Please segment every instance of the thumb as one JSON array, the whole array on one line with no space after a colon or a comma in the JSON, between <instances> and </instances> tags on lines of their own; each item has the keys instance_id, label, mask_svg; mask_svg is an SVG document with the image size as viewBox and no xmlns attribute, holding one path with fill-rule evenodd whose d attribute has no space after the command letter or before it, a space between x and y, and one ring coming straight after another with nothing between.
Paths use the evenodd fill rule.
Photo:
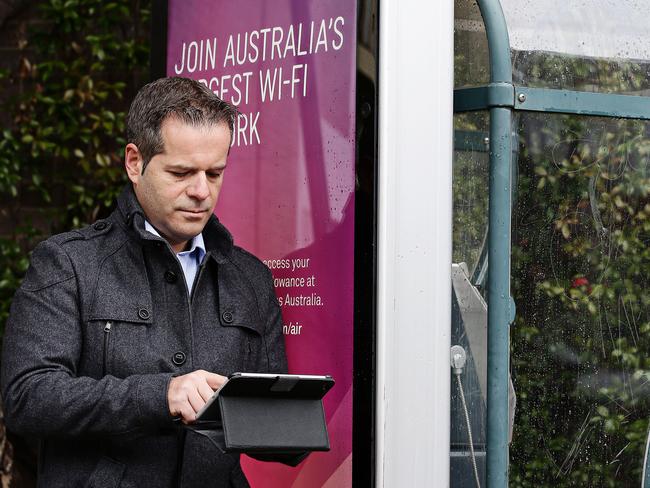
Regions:
<instances>
[{"instance_id":1,"label":"thumb","mask_svg":"<svg viewBox=\"0 0 650 488\"><path fill-rule=\"evenodd\" d=\"M215 373L211 373L207 372L205 378L206 381L211 388L215 390L220 388L226 382L227 378L224 376Z\"/></svg>"}]
</instances>

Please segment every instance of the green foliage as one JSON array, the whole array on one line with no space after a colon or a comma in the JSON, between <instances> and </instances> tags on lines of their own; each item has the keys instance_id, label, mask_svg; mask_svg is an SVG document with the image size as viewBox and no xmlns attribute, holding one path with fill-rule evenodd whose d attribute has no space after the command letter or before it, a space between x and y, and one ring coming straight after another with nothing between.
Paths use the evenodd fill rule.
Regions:
<instances>
[{"instance_id":1,"label":"green foliage","mask_svg":"<svg viewBox=\"0 0 650 488\"><path fill-rule=\"evenodd\" d=\"M513 70L514 84L520 85L571 90L623 93L638 92L650 89L650 64L622 59L611 59L578 57L541 51L513 51Z\"/></svg>"},{"instance_id":2,"label":"green foliage","mask_svg":"<svg viewBox=\"0 0 650 488\"><path fill-rule=\"evenodd\" d=\"M518 307L518 317L512 329L512 366L518 401L514 440L511 449L511 486L526 487L639 486L648 424L650 365L646 352L650 349L650 247L650 127L645 122L542 114L521 114L518 123L520 139L518 199L514 214L512 290Z\"/></svg>"},{"instance_id":3,"label":"green foliage","mask_svg":"<svg viewBox=\"0 0 650 488\"><path fill-rule=\"evenodd\" d=\"M46 0L38 5L40 20L20 44L24 54L14 71L0 73L0 83L4 93L19 93L0 101L1 109L10 116L11 125L0 134L0 192L6 203L6 218L13 229L0 243L0 325L5 323L11 298L26 270L29 252L37 242L51 234L89 223L107 214L125 181L125 175L121 163L124 144L124 120L129 100L148 74L148 34L149 2L134 0L103 1L97 0Z\"/></svg>"}]
</instances>

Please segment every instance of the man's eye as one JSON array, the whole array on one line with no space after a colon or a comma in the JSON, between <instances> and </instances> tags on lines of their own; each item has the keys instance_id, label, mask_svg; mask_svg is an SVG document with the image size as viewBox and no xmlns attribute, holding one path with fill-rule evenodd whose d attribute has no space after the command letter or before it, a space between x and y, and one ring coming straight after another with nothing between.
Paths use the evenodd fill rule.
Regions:
<instances>
[{"instance_id":1,"label":"man's eye","mask_svg":"<svg viewBox=\"0 0 650 488\"><path fill-rule=\"evenodd\" d=\"M172 171L169 173L176 177L184 177L188 175L188 172L176 172Z\"/></svg>"},{"instance_id":2,"label":"man's eye","mask_svg":"<svg viewBox=\"0 0 650 488\"><path fill-rule=\"evenodd\" d=\"M216 179L220 177L221 176L221 172L217 172L213 173L208 173L208 177L214 179Z\"/></svg>"}]
</instances>

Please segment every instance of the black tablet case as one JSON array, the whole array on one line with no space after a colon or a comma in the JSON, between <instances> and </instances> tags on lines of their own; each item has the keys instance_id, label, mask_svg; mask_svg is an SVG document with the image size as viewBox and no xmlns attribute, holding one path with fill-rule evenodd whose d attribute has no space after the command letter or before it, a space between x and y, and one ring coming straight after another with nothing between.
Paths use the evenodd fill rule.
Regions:
<instances>
[{"instance_id":1,"label":"black tablet case","mask_svg":"<svg viewBox=\"0 0 650 488\"><path fill-rule=\"evenodd\" d=\"M235 376L229 379L228 387L219 392L218 401L224 436L225 452L259 453L261 454L301 453L315 451L328 451L330 447L322 400L323 396L335 383L330 377L326 382L312 381L298 381L294 379L279 376L275 378L243 378Z\"/></svg>"},{"instance_id":2,"label":"black tablet case","mask_svg":"<svg viewBox=\"0 0 650 488\"><path fill-rule=\"evenodd\" d=\"M226 450L233 452L281 452L328 451L330 447L322 403L321 399L295 399L243 397L234 397L220 396L219 400L222 417Z\"/></svg>"}]
</instances>

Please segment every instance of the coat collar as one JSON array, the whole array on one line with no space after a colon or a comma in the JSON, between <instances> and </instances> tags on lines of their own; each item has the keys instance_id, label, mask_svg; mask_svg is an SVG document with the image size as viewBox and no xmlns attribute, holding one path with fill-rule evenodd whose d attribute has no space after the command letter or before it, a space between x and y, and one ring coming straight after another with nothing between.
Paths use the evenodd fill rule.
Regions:
<instances>
[{"instance_id":1,"label":"coat collar","mask_svg":"<svg viewBox=\"0 0 650 488\"><path fill-rule=\"evenodd\" d=\"M145 230L145 215L138 201L133 189L132 184L127 183L120 194L117 199L117 204L120 219L127 231L133 234L139 239L147 241L154 241L162 239L153 235ZM211 216L203 230L203 236L207 254L220 263L226 261L234 246L232 236L228 230L221 224L215 215Z\"/></svg>"}]
</instances>

